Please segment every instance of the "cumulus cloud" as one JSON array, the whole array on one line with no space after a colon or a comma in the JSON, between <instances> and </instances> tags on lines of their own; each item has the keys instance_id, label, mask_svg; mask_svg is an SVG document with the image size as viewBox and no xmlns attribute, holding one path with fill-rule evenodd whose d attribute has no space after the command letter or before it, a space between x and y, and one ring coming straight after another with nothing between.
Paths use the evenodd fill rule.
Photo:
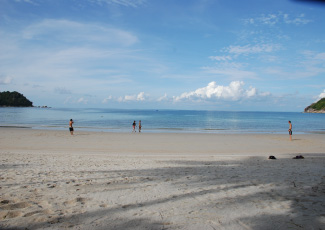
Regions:
<instances>
[{"instance_id":1,"label":"cumulus cloud","mask_svg":"<svg viewBox=\"0 0 325 230\"><path fill-rule=\"evenodd\" d=\"M206 87L200 88L194 91L190 92L186 92L180 95L181 96L174 97L174 101L191 100L197 101L204 100L219 100L217 99L225 100L238 101L238 100L251 98L256 96L260 96L263 94L259 94L256 88L250 87L247 89L244 88L244 82L240 81L233 81L227 86L217 85L215 81L209 83ZM269 95L264 93L263 96Z\"/></svg>"},{"instance_id":2,"label":"cumulus cloud","mask_svg":"<svg viewBox=\"0 0 325 230\"><path fill-rule=\"evenodd\" d=\"M142 92L138 94L137 97L137 101L144 101L145 100L145 96L144 92Z\"/></svg>"},{"instance_id":3,"label":"cumulus cloud","mask_svg":"<svg viewBox=\"0 0 325 230\"><path fill-rule=\"evenodd\" d=\"M318 100L324 98L325 98L325 90L318 96Z\"/></svg>"},{"instance_id":4,"label":"cumulus cloud","mask_svg":"<svg viewBox=\"0 0 325 230\"><path fill-rule=\"evenodd\" d=\"M126 95L123 97L119 97L118 100L120 102L137 101L144 101L146 100L146 96L144 92L141 92L137 95Z\"/></svg>"}]
</instances>

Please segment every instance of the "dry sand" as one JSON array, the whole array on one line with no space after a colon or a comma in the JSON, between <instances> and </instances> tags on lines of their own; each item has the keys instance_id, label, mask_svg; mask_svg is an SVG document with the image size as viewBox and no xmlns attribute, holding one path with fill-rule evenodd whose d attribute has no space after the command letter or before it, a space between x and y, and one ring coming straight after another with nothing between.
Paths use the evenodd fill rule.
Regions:
<instances>
[{"instance_id":1,"label":"dry sand","mask_svg":"<svg viewBox=\"0 0 325 230\"><path fill-rule=\"evenodd\" d=\"M71 137L69 132L6 128L0 128L0 229L137 229L314 229L325 229L325 135L295 135L290 143L288 135L256 134L229 135L215 134L179 134L113 133L77 132ZM297 155L303 155L306 159L296 160L291 158ZM268 160L268 155L275 155L278 160Z\"/></svg>"}]
</instances>

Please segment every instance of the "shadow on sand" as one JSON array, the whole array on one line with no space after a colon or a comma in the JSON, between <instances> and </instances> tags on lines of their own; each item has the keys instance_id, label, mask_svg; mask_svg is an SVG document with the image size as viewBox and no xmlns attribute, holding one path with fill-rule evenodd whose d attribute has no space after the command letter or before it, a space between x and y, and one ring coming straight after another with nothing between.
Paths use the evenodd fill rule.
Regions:
<instances>
[{"instance_id":1,"label":"shadow on sand","mask_svg":"<svg viewBox=\"0 0 325 230\"><path fill-rule=\"evenodd\" d=\"M13 226L7 227L0 224L1 229L86 229L100 230L105 229L125 230L146 229L251 229L325 229L325 208L324 204L325 196L325 158L323 154L313 154L302 160L283 159L269 160L258 157L253 157L239 161L235 160L195 161L191 160L157 161L163 166L158 168L126 170L84 171L79 174L92 175L91 179L99 191L106 192L108 197L113 185L108 182L120 177L132 179L122 188L112 188L113 190L138 189L148 184L159 186L164 185L174 187L174 192L167 195L163 195L132 203L107 207L84 213L64 215L51 220L38 223L26 223L26 226ZM195 200L197 218L201 218L205 210L212 211L209 217L212 222L203 220L197 225L191 224L190 215L184 219L190 222L183 224L175 223L169 218L164 217L164 210L159 209L166 204L172 208L183 208L177 206L185 201L190 202ZM162 217L153 219L148 215L144 217L130 215L136 210L148 209L147 208L155 209ZM244 210L241 215L222 218L225 214L238 211L233 209ZM112 176L104 182L102 174L108 174ZM280 203L288 205L282 211ZM316 164L310 158L318 158L318 163ZM92 223L83 228L83 222ZM2 170L12 166L1 166ZM317 167L311 171L311 167Z\"/></svg>"}]
</instances>

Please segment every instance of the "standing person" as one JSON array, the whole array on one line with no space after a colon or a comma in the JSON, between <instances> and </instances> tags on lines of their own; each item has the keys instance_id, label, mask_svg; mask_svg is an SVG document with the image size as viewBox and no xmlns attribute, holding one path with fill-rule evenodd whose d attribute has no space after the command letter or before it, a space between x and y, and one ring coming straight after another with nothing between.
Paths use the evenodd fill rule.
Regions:
<instances>
[{"instance_id":1,"label":"standing person","mask_svg":"<svg viewBox=\"0 0 325 230\"><path fill-rule=\"evenodd\" d=\"M290 141L292 141L292 125L291 121L288 121L289 125L289 129L288 132L289 130Z\"/></svg>"},{"instance_id":2,"label":"standing person","mask_svg":"<svg viewBox=\"0 0 325 230\"><path fill-rule=\"evenodd\" d=\"M136 121L134 121L132 125L133 127L133 131L131 132L136 132L135 128L136 126Z\"/></svg>"},{"instance_id":3,"label":"standing person","mask_svg":"<svg viewBox=\"0 0 325 230\"><path fill-rule=\"evenodd\" d=\"M139 122L139 127L138 125L139 131L140 134L142 126L141 123L141 119Z\"/></svg>"},{"instance_id":4,"label":"standing person","mask_svg":"<svg viewBox=\"0 0 325 230\"><path fill-rule=\"evenodd\" d=\"M70 119L69 126L70 133L72 136L74 131L73 127L73 123L74 123L73 119Z\"/></svg>"}]
</instances>

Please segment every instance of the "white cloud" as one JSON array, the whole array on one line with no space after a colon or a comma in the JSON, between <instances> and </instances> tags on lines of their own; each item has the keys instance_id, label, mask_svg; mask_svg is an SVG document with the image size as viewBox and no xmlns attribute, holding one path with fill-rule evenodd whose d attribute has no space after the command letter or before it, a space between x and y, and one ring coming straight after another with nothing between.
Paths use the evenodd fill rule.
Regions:
<instances>
[{"instance_id":1,"label":"white cloud","mask_svg":"<svg viewBox=\"0 0 325 230\"><path fill-rule=\"evenodd\" d=\"M255 97L253 96L257 95L257 89L252 87L251 86L249 90L246 90L246 95L249 99L249 97Z\"/></svg>"},{"instance_id":2,"label":"white cloud","mask_svg":"<svg viewBox=\"0 0 325 230\"><path fill-rule=\"evenodd\" d=\"M137 95L126 95L123 97L119 97L118 100L120 102L138 101L144 101L146 100L146 96L144 92L141 92Z\"/></svg>"},{"instance_id":3,"label":"white cloud","mask_svg":"<svg viewBox=\"0 0 325 230\"><path fill-rule=\"evenodd\" d=\"M12 83L13 78L9 76L0 76L0 85L7 85Z\"/></svg>"},{"instance_id":4,"label":"white cloud","mask_svg":"<svg viewBox=\"0 0 325 230\"><path fill-rule=\"evenodd\" d=\"M321 61L325 61L325 53L319 53L317 54L316 54L314 58L317 60Z\"/></svg>"},{"instance_id":5,"label":"white cloud","mask_svg":"<svg viewBox=\"0 0 325 230\"><path fill-rule=\"evenodd\" d=\"M279 50L279 45L269 44L257 44L259 45L254 45L236 46L230 46L224 50L231 54L238 55L243 55L261 53L270 53Z\"/></svg>"},{"instance_id":6,"label":"white cloud","mask_svg":"<svg viewBox=\"0 0 325 230\"><path fill-rule=\"evenodd\" d=\"M145 0L89 0L89 1L100 5L105 4L113 4L120 5L128 7L133 7L135 8L142 5L147 1Z\"/></svg>"},{"instance_id":7,"label":"white cloud","mask_svg":"<svg viewBox=\"0 0 325 230\"><path fill-rule=\"evenodd\" d=\"M104 99L102 103L106 103L114 98L112 96L108 96L108 97Z\"/></svg>"},{"instance_id":8,"label":"white cloud","mask_svg":"<svg viewBox=\"0 0 325 230\"><path fill-rule=\"evenodd\" d=\"M279 22L279 18L278 15L273 14L269 14L267 15L263 15L259 18L260 22L262 22L264 24L270 25L274 25L278 23Z\"/></svg>"},{"instance_id":9,"label":"white cloud","mask_svg":"<svg viewBox=\"0 0 325 230\"><path fill-rule=\"evenodd\" d=\"M140 92L137 96L137 101L144 101L145 100L145 96L144 92Z\"/></svg>"},{"instance_id":10,"label":"white cloud","mask_svg":"<svg viewBox=\"0 0 325 230\"><path fill-rule=\"evenodd\" d=\"M87 0L90 2L95 4L102 5L107 4L107 5L111 4L124 6L127 7L132 7L136 8L137 7L145 4L147 0ZM35 5L37 1L37 0L15 0L14 1L19 3L21 2L33 4ZM40 0L38 0L38 1L42 1Z\"/></svg>"},{"instance_id":11,"label":"white cloud","mask_svg":"<svg viewBox=\"0 0 325 230\"><path fill-rule=\"evenodd\" d=\"M169 100L168 99L168 97L166 93L165 92L164 96L161 97L157 99L158 102L165 101Z\"/></svg>"},{"instance_id":12,"label":"white cloud","mask_svg":"<svg viewBox=\"0 0 325 230\"><path fill-rule=\"evenodd\" d=\"M324 98L325 98L325 90L318 96L318 100Z\"/></svg>"},{"instance_id":13,"label":"white cloud","mask_svg":"<svg viewBox=\"0 0 325 230\"><path fill-rule=\"evenodd\" d=\"M174 101L191 100L195 101L206 100L220 100L218 99L225 100L238 101L238 100L251 98L257 96L263 95L258 93L257 89L253 87L249 87L249 89L244 89L244 82L240 81L233 81L227 86L217 85L217 82L210 82L207 87L200 88L194 91L190 92L186 92L180 95L181 96L174 97ZM266 96L270 94L262 94Z\"/></svg>"},{"instance_id":14,"label":"white cloud","mask_svg":"<svg viewBox=\"0 0 325 230\"><path fill-rule=\"evenodd\" d=\"M228 55L229 56L212 56L208 57L212 60L221 61L228 61L232 60L232 57Z\"/></svg>"},{"instance_id":15,"label":"white cloud","mask_svg":"<svg viewBox=\"0 0 325 230\"><path fill-rule=\"evenodd\" d=\"M251 18L243 20L245 24L250 24L259 25L257 24L272 26L279 24L286 24L301 25L305 25L312 22L312 20L306 19L305 15L301 14L296 16L291 16L291 15L280 12L279 13L267 14L268 15L263 14L260 16L255 18Z\"/></svg>"},{"instance_id":16,"label":"white cloud","mask_svg":"<svg viewBox=\"0 0 325 230\"><path fill-rule=\"evenodd\" d=\"M137 37L127 31L92 23L84 23L65 20L43 20L38 23L34 23L22 30L13 31L0 31L0 51L0 66L1 72L16 77L14 78L5 76L0 73L0 84L10 84L14 79L16 84L28 81L31 84L39 84L44 86L59 87L56 83L64 81L67 85L73 83L74 88L78 88L84 87L86 91L91 90L89 83L96 87L101 86L104 88L104 84L118 84L129 81L129 70L131 66L134 72L135 63L144 63L151 66L149 63L153 63L152 59L146 62L141 62L144 58L143 55L139 55L140 51L131 48L130 46L138 41ZM58 88L54 92L63 94L63 90Z\"/></svg>"},{"instance_id":17,"label":"white cloud","mask_svg":"<svg viewBox=\"0 0 325 230\"><path fill-rule=\"evenodd\" d=\"M288 14L284 14L283 17L284 22L287 24L304 25L309 23L313 21L311 20L306 19L304 14L302 14L292 19L290 18Z\"/></svg>"},{"instance_id":18,"label":"white cloud","mask_svg":"<svg viewBox=\"0 0 325 230\"><path fill-rule=\"evenodd\" d=\"M33 4L35 4L34 1L28 0L14 0L17 2L23 2Z\"/></svg>"},{"instance_id":19,"label":"white cloud","mask_svg":"<svg viewBox=\"0 0 325 230\"><path fill-rule=\"evenodd\" d=\"M77 102L80 103L87 104L88 102L88 100L82 97L80 98L79 98Z\"/></svg>"},{"instance_id":20,"label":"white cloud","mask_svg":"<svg viewBox=\"0 0 325 230\"><path fill-rule=\"evenodd\" d=\"M111 27L88 23L82 23L73 21L65 20L46 19L38 23L29 26L23 31L22 35L24 39L29 40L44 40L53 41L53 40L62 42L71 43L83 42L88 44L91 42L94 44L98 43L109 44L117 44L121 45L128 46L132 45L138 41L137 37L129 32Z\"/></svg>"}]
</instances>

